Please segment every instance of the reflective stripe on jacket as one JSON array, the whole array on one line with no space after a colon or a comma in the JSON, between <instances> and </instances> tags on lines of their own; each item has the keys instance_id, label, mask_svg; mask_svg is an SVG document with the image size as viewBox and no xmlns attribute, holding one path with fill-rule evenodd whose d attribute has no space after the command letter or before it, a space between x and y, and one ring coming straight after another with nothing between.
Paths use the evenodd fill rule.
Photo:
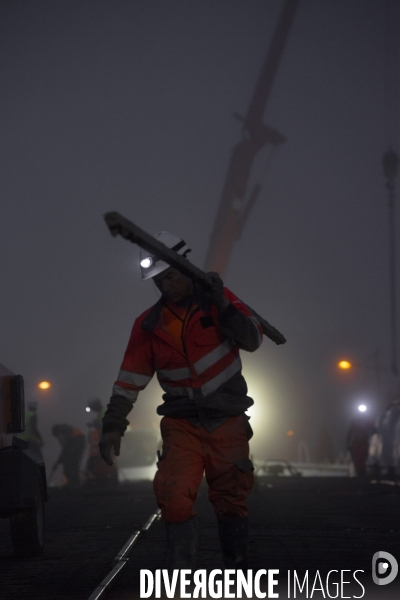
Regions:
<instances>
[{"instance_id":1,"label":"reflective stripe on jacket","mask_svg":"<svg viewBox=\"0 0 400 600\"><path fill-rule=\"evenodd\" d=\"M225 297L231 302L220 314L216 308L197 288L194 299L197 306L188 318L182 340L175 339L165 325L166 308L161 301L141 315L135 322L107 412L103 420L103 431L117 429L123 432L128 424L126 417L137 398L139 391L145 388L155 372L164 393L163 398L165 403L158 408L158 414L184 418L220 418L237 415L245 411L253 402L247 395L247 386L241 374L241 361L238 348L253 351L260 346L262 339L261 327L242 302L228 289L224 288Z\"/></svg>"}]
</instances>

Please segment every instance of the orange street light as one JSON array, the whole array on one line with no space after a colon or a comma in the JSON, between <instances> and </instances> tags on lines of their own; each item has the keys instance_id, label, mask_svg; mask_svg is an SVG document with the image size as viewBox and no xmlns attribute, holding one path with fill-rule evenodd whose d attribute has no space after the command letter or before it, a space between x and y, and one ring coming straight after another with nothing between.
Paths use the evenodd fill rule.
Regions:
<instances>
[{"instance_id":1,"label":"orange street light","mask_svg":"<svg viewBox=\"0 0 400 600\"><path fill-rule=\"evenodd\" d=\"M346 360L342 360L338 362L338 367L343 370L347 370L351 368L352 368L352 364L348 361Z\"/></svg>"},{"instance_id":2,"label":"orange street light","mask_svg":"<svg viewBox=\"0 0 400 600\"><path fill-rule=\"evenodd\" d=\"M40 389L45 390L49 389L51 387L51 383L47 381L43 381L39 383L38 386Z\"/></svg>"}]
</instances>

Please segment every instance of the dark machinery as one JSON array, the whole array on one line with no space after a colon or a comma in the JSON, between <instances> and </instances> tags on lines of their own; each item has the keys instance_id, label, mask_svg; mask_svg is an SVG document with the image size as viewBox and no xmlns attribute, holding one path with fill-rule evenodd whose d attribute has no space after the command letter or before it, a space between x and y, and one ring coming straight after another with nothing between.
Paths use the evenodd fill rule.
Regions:
<instances>
[{"instance_id":1,"label":"dark machinery","mask_svg":"<svg viewBox=\"0 0 400 600\"><path fill-rule=\"evenodd\" d=\"M0 517L10 519L12 543L15 556L23 558L37 556L42 552L44 545L44 519L45 515L44 504L48 498L44 463L29 450L29 443L12 435L25 431L24 385L22 376L14 374L0 363L0 479L1 483L0 494Z\"/></svg>"}]
</instances>

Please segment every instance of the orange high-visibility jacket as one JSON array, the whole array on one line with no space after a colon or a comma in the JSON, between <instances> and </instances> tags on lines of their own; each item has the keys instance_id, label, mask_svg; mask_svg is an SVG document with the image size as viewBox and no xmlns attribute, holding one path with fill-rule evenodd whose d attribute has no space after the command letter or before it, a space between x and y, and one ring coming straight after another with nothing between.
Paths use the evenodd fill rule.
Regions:
<instances>
[{"instance_id":1,"label":"orange high-visibility jacket","mask_svg":"<svg viewBox=\"0 0 400 600\"><path fill-rule=\"evenodd\" d=\"M162 299L136 319L107 411L103 419L103 432L117 430L123 433L128 423L126 417L137 398L139 391L144 389L155 373L164 392L164 402L157 410L158 414L179 418L187 418L195 424L210 425L211 430L229 417L243 413L254 401L247 396L247 385L241 373L242 366L238 348L253 352L261 345L262 331L258 322L243 303L228 289L224 288L225 297L231 302L221 313L207 298L202 291L196 288L193 306L180 328L181 336L174 335L174 327L172 322L174 306L165 305Z\"/></svg>"}]
</instances>

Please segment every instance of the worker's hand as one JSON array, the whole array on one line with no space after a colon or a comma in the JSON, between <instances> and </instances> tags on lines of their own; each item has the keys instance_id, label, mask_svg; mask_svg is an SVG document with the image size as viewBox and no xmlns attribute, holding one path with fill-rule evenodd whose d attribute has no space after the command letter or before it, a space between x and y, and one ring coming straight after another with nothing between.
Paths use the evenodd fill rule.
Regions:
<instances>
[{"instance_id":1,"label":"worker's hand","mask_svg":"<svg viewBox=\"0 0 400 600\"><path fill-rule=\"evenodd\" d=\"M213 303L217 308L220 311L224 310L229 304L229 302L224 295L223 282L218 273L214 272L207 273L212 285L209 292Z\"/></svg>"},{"instance_id":2,"label":"worker's hand","mask_svg":"<svg viewBox=\"0 0 400 600\"><path fill-rule=\"evenodd\" d=\"M119 456L120 452L121 434L116 431L111 432L103 433L99 444L100 455L105 461L109 466L113 465L111 453L113 447L115 456Z\"/></svg>"}]
</instances>

